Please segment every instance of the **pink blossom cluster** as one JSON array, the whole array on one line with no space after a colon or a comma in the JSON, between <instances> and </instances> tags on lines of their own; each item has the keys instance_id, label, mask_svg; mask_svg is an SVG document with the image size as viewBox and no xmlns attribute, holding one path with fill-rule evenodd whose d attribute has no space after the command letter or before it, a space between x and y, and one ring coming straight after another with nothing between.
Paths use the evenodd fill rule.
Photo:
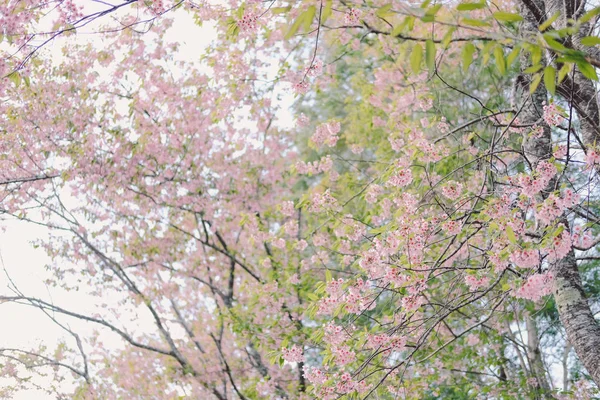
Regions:
<instances>
[{"instance_id":1,"label":"pink blossom cluster","mask_svg":"<svg viewBox=\"0 0 600 400\"><path fill-rule=\"evenodd\" d=\"M594 167L594 165L599 164L600 164L600 156L599 152L595 149L588 149L585 159L587 166L588 169Z\"/></svg>"},{"instance_id":2,"label":"pink blossom cluster","mask_svg":"<svg viewBox=\"0 0 600 400\"><path fill-rule=\"evenodd\" d=\"M572 238L572 243L583 249L589 249L593 245L594 241L589 231L582 232L581 226L577 226L573 229Z\"/></svg>"},{"instance_id":3,"label":"pink blossom cluster","mask_svg":"<svg viewBox=\"0 0 600 400\"><path fill-rule=\"evenodd\" d=\"M237 21L238 28L243 32L253 32L257 30L258 26L258 17L255 13L248 12L243 15L241 19Z\"/></svg>"},{"instance_id":4,"label":"pink blossom cluster","mask_svg":"<svg viewBox=\"0 0 600 400\"><path fill-rule=\"evenodd\" d=\"M540 259L539 252L534 249L524 249L522 250L516 250L512 252L509 258L512 263L519 267L524 268L534 268L538 267L540 263Z\"/></svg>"},{"instance_id":5,"label":"pink blossom cluster","mask_svg":"<svg viewBox=\"0 0 600 400\"><path fill-rule=\"evenodd\" d=\"M446 197L452 200L456 200L457 198L461 196L463 189L463 185L460 183L453 181L451 181L442 187L442 194Z\"/></svg>"},{"instance_id":6,"label":"pink blossom cluster","mask_svg":"<svg viewBox=\"0 0 600 400\"><path fill-rule=\"evenodd\" d=\"M349 287L346 295L344 300L346 305L346 311L349 313L358 315L365 310L374 308L375 302L370 300L365 294L367 290L367 285L363 280L359 278L353 286Z\"/></svg>"},{"instance_id":7,"label":"pink blossom cluster","mask_svg":"<svg viewBox=\"0 0 600 400\"><path fill-rule=\"evenodd\" d=\"M552 239L551 246L545 250L548 251L548 261L553 262L563 259L568 254L572 247L572 238L565 229L560 235Z\"/></svg>"},{"instance_id":8,"label":"pink blossom cluster","mask_svg":"<svg viewBox=\"0 0 600 400\"><path fill-rule=\"evenodd\" d=\"M480 339L477 335L473 334L469 334L466 341L467 345L471 346L475 346L480 343Z\"/></svg>"},{"instance_id":9,"label":"pink blossom cluster","mask_svg":"<svg viewBox=\"0 0 600 400\"><path fill-rule=\"evenodd\" d=\"M343 294L343 291L344 279L340 278L336 280L334 279L328 282L326 286L326 291L329 295L334 296L339 296Z\"/></svg>"},{"instance_id":10,"label":"pink blossom cluster","mask_svg":"<svg viewBox=\"0 0 600 400\"><path fill-rule=\"evenodd\" d=\"M354 351L351 350L349 346L343 345L345 346L336 346L332 347L332 352L335 358L336 365L342 366L348 364L352 362L356 359L356 355Z\"/></svg>"},{"instance_id":11,"label":"pink blossom cluster","mask_svg":"<svg viewBox=\"0 0 600 400\"><path fill-rule=\"evenodd\" d=\"M73 0L65 0L61 2L59 9L59 13L60 15L58 23L64 25L74 21L82 17L83 15L82 11L84 6L80 5L76 5ZM154 7L158 7L161 11L163 7L163 0L156 0L149 6L153 11Z\"/></svg>"},{"instance_id":12,"label":"pink blossom cluster","mask_svg":"<svg viewBox=\"0 0 600 400\"><path fill-rule=\"evenodd\" d=\"M294 202L292 201L284 201L281 205L281 212L284 216L291 217L295 212Z\"/></svg>"},{"instance_id":13,"label":"pink blossom cluster","mask_svg":"<svg viewBox=\"0 0 600 400\"><path fill-rule=\"evenodd\" d=\"M312 141L315 145L320 146L326 144L330 147L335 146L340 137L336 135L341 131L341 126L340 122L329 122L317 126L316 131L311 138Z\"/></svg>"},{"instance_id":14,"label":"pink blossom cluster","mask_svg":"<svg viewBox=\"0 0 600 400\"><path fill-rule=\"evenodd\" d=\"M298 346L294 345L290 348L283 348L281 349L283 358L285 361L292 362L302 362L304 361L304 357L302 349Z\"/></svg>"},{"instance_id":15,"label":"pink blossom cluster","mask_svg":"<svg viewBox=\"0 0 600 400\"><path fill-rule=\"evenodd\" d=\"M401 269L394 267L387 267L385 275L382 280L384 284L392 283L394 287L404 287L407 283L409 279L408 279L407 275L403 274Z\"/></svg>"},{"instance_id":16,"label":"pink blossom cluster","mask_svg":"<svg viewBox=\"0 0 600 400\"><path fill-rule=\"evenodd\" d=\"M296 126L301 127L307 126L308 125L310 121L308 117L303 113L302 113L297 117L296 122Z\"/></svg>"},{"instance_id":17,"label":"pink blossom cluster","mask_svg":"<svg viewBox=\"0 0 600 400\"><path fill-rule=\"evenodd\" d=\"M331 314L336 307L344 303L347 312L357 315L367 309L372 308L376 305L366 297L364 293L368 288L364 281L360 278L356 280L355 284L348 287L345 293L337 290L334 294L319 300L319 307L317 313L320 315L324 315Z\"/></svg>"},{"instance_id":18,"label":"pink blossom cluster","mask_svg":"<svg viewBox=\"0 0 600 400\"><path fill-rule=\"evenodd\" d=\"M371 184L367 190L366 192L365 199L369 204L373 204L377 202L378 198L383 192L383 187L379 185L375 184Z\"/></svg>"},{"instance_id":19,"label":"pink blossom cluster","mask_svg":"<svg viewBox=\"0 0 600 400\"><path fill-rule=\"evenodd\" d=\"M323 193L317 193L313 194L309 211L314 212L335 211L339 211L340 208L336 199L330 194L329 190L327 190Z\"/></svg>"},{"instance_id":20,"label":"pink blossom cluster","mask_svg":"<svg viewBox=\"0 0 600 400\"><path fill-rule=\"evenodd\" d=\"M502 260L500 256L496 254L493 254L489 256L490 263L494 266L495 273L499 273L505 270L508 266L508 262Z\"/></svg>"},{"instance_id":21,"label":"pink blossom cluster","mask_svg":"<svg viewBox=\"0 0 600 400\"><path fill-rule=\"evenodd\" d=\"M459 221L451 220L449 220L442 225L442 229L447 233L450 235L456 235L460 233L462 228L462 227Z\"/></svg>"},{"instance_id":22,"label":"pink blossom cluster","mask_svg":"<svg viewBox=\"0 0 600 400\"><path fill-rule=\"evenodd\" d=\"M315 77L320 76L323 72L323 61L321 60L315 60L310 66L305 69L305 74L310 77Z\"/></svg>"},{"instance_id":23,"label":"pink blossom cluster","mask_svg":"<svg viewBox=\"0 0 600 400\"><path fill-rule=\"evenodd\" d=\"M404 187L410 184L413 178L411 169L406 168L400 170L389 178L386 184L387 186L398 187Z\"/></svg>"},{"instance_id":24,"label":"pink blossom cluster","mask_svg":"<svg viewBox=\"0 0 600 400\"><path fill-rule=\"evenodd\" d=\"M320 160L306 163L302 161L298 161L296 164L296 169L299 174L308 174L313 175L317 174L321 172L327 172L332 171L333 165L333 161L330 155L327 155Z\"/></svg>"},{"instance_id":25,"label":"pink blossom cluster","mask_svg":"<svg viewBox=\"0 0 600 400\"><path fill-rule=\"evenodd\" d=\"M366 229L364 225L358 221L352 218L352 215L348 214L342 220L342 224L334 230L335 235L339 238L346 237L352 241L357 241L363 238L366 233ZM350 253L349 249L346 251L342 251L345 253Z\"/></svg>"},{"instance_id":26,"label":"pink blossom cluster","mask_svg":"<svg viewBox=\"0 0 600 400\"><path fill-rule=\"evenodd\" d=\"M557 159L564 159L567 157L568 151L568 147L565 145L561 145L557 147L553 154L553 156Z\"/></svg>"},{"instance_id":27,"label":"pink blossom cluster","mask_svg":"<svg viewBox=\"0 0 600 400\"><path fill-rule=\"evenodd\" d=\"M305 94L308 92L309 86L308 82L305 80L301 80L293 85L292 88L296 94Z\"/></svg>"},{"instance_id":28,"label":"pink blossom cluster","mask_svg":"<svg viewBox=\"0 0 600 400\"><path fill-rule=\"evenodd\" d=\"M437 127L440 131L443 134L448 132L449 130L449 126L447 122L445 117L442 117L440 122L438 123Z\"/></svg>"},{"instance_id":29,"label":"pink blossom cluster","mask_svg":"<svg viewBox=\"0 0 600 400\"><path fill-rule=\"evenodd\" d=\"M529 277L523 286L516 291L515 295L516 297L530 300L535 301L539 300L542 297L551 293L552 288L552 284L553 278L551 274L547 273L539 273L533 275Z\"/></svg>"},{"instance_id":30,"label":"pink blossom cluster","mask_svg":"<svg viewBox=\"0 0 600 400\"><path fill-rule=\"evenodd\" d=\"M556 126L560 125L564 118L562 116L556 105L553 103L549 105L543 104L543 118L546 123L550 126Z\"/></svg>"},{"instance_id":31,"label":"pink blossom cluster","mask_svg":"<svg viewBox=\"0 0 600 400\"><path fill-rule=\"evenodd\" d=\"M336 391L341 394L348 394L352 392L364 393L369 390L372 385L367 385L366 381L362 380L358 382L352 379L351 375L347 372L346 372L339 376L338 384L337 382L336 387Z\"/></svg>"},{"instance_id":32,"label":"pink blossom cluster","mask_svg":"<svg viewBox=\"0 0 600 400\"><path fill-rule=\"evenodd\" d=\"M398 336L392 336L385 334L368 334L366 346L371 349L388 348L399 351L404 349L406 344L406 337Z\"/></svg>"},{"instance_id":33,"label":"pink blossom cluster","mask_svg":"<svg viewBox=\"0 0 600 400\"><path fill-rule=\"evenodd\" d=\"M330 321L324 328L324 337L327 343L334 345L338 345L342 344L345 340L350 338L350 337L344 328Z\"/></svg>"},{"instance_id":34,"label":"pink blossom cluster","mask_svg":"<svg viewBox=\"0 0 600 400\"><path fill-rule=\"evenodd\" d=\"M465 276L465 282L472 292L488 285L490 280L489 277L483 277L479 278L479 279L472 275L469 275Z\"/></svg>"},{"instance_id":35,"label":"pink blossom cluster","mask_svg":"<svg viewBox=\"0 0 600 400\"><path fill-rule=\"evenodd\" d=\"M383 270L384 265L381 259L381 255L376 249L372 248L362 254L362 258L359 262L360 267L366 272L370 279L376 279L380 278L383 274L384 268Z\"/></svg>"},{"instance_id":36,"label":"pink blossom cluster","mask_svg":"<svg viewBox=\"0 0 600 400\"><path fill-rule=\"evenodd\" d=\"M303 374L306 379L311 383L315 385L319 385L325 383L327 380L327 375L323 371L318 368L314 367L310 367L305 365L303 368Z\"/></svg>"},{"instance_id":37,"label":"pink blossom cluster","mask_svg":"<svg viewBox=\"0 0 600 400\"><path fill-rule=\"evenodd\" d=\"M536 214L537 219L544 225L548 225L552 223L555 219L562 215L563 210L562 203L559 198L555 194L551 194L542 204Z\"/></svg>"},{"instance_id":38,"label":"pink blossom cluster","mask_svg":"<svg viewBox=\"0 0 600 400\"><path fill-rule=\"evenodd\" d=\"M361 15L360 10L353 8L351 8L349 12L346 13L344 17L344 21L346 25L354 25L359 23L360 13Z\"/></svg>"},{"instance_id":39,"label":"pink blossom cluster","mask_svg":"<svg viewBox=\"0 0 600 400\"><path fill-rule=\"evenodd\" d=\"M425 299L421 296L417 295L408 295L410 296L405 296L403 297L401 302L404 309L408 311L416 311L419 307L425 303Z\"/></svg>"},{"instance_id":40,"label":"pink blossom cluster","mask_svg":"<svg viewBox=\"0 0 600 400\"><path fill-rule=\"evenodd\" d=\"M556 167L551 163L547 161L541 161L536 168L536 178L529 175L520 175L518 182L521 187L521 193L526 196L533 197L538 193L545 189L557 172Z\"/></svg>"},{"instance_id":41,"label":"pink blossom cluster","mask_svg":"<svg viewBox=\"0 0 600 400\"><path fill-rule=\"evenodd\" d=\"M390 136L389 138L388 136L388 142L389 140L392 149L396 152L400 152L403 148L405 146L405 142L403 139Z\"/></svg>"}]
</instances>

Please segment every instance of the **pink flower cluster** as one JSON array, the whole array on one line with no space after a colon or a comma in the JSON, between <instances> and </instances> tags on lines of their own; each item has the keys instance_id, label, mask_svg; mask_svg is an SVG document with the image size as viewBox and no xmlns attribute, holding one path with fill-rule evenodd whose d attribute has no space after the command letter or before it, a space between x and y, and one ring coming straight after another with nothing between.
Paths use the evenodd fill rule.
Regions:
<instances>
[{"instance_id":1,"label":"pink flower cluster","mask_svg":"<svg viewBox=\"0 0 600 400\"><path fill-rule=\"evenodd\" d=\"M294 84L292 88L293 88L294 92L298 94L304 94L308 92L309 86L308 82L304 80L303 80Z\"/></svg>"},{"instance_id":2,"label":"pink flower cluster","mask_svg":"<svg viewBox=\"0 0 600 400\"><path fill-rule=\"evenodd\" d=\"M551 126L559 126L564 118L561 115L556 105L553 103L549 105L543 104L543 118L546 123Z\"/></svg>"},{"instance_id":3,"label":"pink flower cluster","mask_svg":"<svg viewBox=\"0 0 600 400\"><path fill-rule=\"evenodd\" d=\"M585 249L589 249L593 245L594 241L589 231L587 231L582 234L581 230L581 226L576 226L573 231L572 238L572 242L579 247Z\"/></svg>"},{"instance_id":4,"label":"pink flower cluster","mask_svg":"<svg viewBox=\"0 0 600 400\"><path fill-rule=\"evenodd\" d=\"M295 166L298 173L303 174L315 175L321 172L327 172L332 171L333 175L333 161L330 155L327 155L320 160L306 163L302 161L298 161Z\"/></svg>"},{"instance_id":5,"label":"pink flower cluster","mask_svg":"<svg viewBox=\"0 0 600 400\"><path fill-rule=\"evenodd\" d=\"M399 170L396 174L392 175L387 182L387 186L400 187L404 187L410 184L413 178L411 170L407 168L408 169L403 169Z\"/></svg>"},{"instance_id":6,"label":"pink flower cluster","mask_svg":"<svg viewBox=\"0 0 600 400\"><path fill-rule=\"evenodd\" d=\"M348 364L352 362L356 359L356 355L354 351L350 350L349 346L335 346L332 348L332 352L335 358L336 365L342 366Z\"/></svg>"},{"instance_id":7,"label":"pink flower cluster","mask_svg":"<svg viewBox=\"0 0 600 400\"><path fill-rule=\"evenodd\" d=\"M252 13L245 13L240 20L237 21L238 28L243 32L251 32L255 31L258 27L258 16Z\"/></svg>"},{"instance_id":8,"label":"pink flower cluster","mask_svg":"<svg viewBox=\"0 0 600 400\"><path fill-rule=\"evenodd\" d=\"M557 261L562 259L568 254L572 247L572 239L565 229L559 236L555 237L552 241L552 245L547 249L548 253L548 261L553 262Z\"/></svg>"},{"instance_id":9,"label":"pink flower cluster","mask_svg":"<svg viewBox=\"0 0 600 400\"><path fill-rule=\"evenodd\" d=\"M293 345L292 347L288 349L286 348L282 348L282 355L285 361L292 362L303 362L304 360L303 352L301 348L296 345Z\"/></svg>"},{"instance_id":10,"label":"pink flower cluster","mask_svg":"<svg viewBox=\"0 0 600 400\"><path fill-rule=\"evenodd\" d=\"M323 72L323 64L322 60L315 60L310 66L305 69L305 74L310 77L315 77L320 76Z\"/></svg>"},{"instance_id":11,"label":"pink flower cluster","mask_svg":"<svg viewBox=\"0 0 600 400\"><path fill-rule=\"evenodd\" d=\"M321 194L317 193L313 194L309 211L313 212L334 211L339 211L339 206L337 200L330 194L329 190L328 190Z\"/></svg>"},{"instance_id":12,"label":"pink flower cluster","mask_svg":"<svg viewBox=\"0 0 600 400\"><path fill-rule=\"evenodd\" d=\"M588 149L585 159L587 166L588 169L593 167L594 165L599 164L600 164L600 154L595 150L597 149Z\"/></svg>"},{"instance_id":13,"label":"pink flower cluster","mask_svg":"<svg viewBox=\"0 0 600 400\"><path fill-rule=\"evenodd\" d=\"M379 334L377 335L373 334L369 334L367 340L366 346L372 349L387 348L399 351L404 349L406 344L406 337L396 336L392 336L385 334Z\"/></svg>"},{"instance_id":14,"label":"pink flower cluster","mask_svg":"<svg viewBox=\"0 0 600 400\"><path fill-rule=\"evenodd\" d=\"M518 183L521 187L521 193L526 196L531 198L546 188L554 176L556 175L557 171L556 167L551 163L547 161L543 161L538 164L535 173L536 176L526 175L520 175L518 179Z\"/></svg>"},{"instance_id":15,"label":"pink flower cluster","mask_svg":"<svg viewBox=\"0 0 600 400\"><path fill-rule=\"evenodd\" d=\"M404 309L408 311L416 311L423 303L424 305L425 300L422 296L416 295L409 295L411 296L407 296L403 297L401 302Z\"/></svg>"},{"instance_id":16,"label":"pink flower cluster","mask_svg":"<svg viewBox=\"0 0 600 400\"><path fill-rule=\"evenodd\" d=\"M450 235L456 235L460 233L462 228L460 223L457 221L451 220L446 222L442 225L442 229Z\"/></svg>"},{"instance_id":17,"label":"pink flower cluster","mask_svg":"<svg viewBox=\"0 0 600 400\"><path fill-rule=\"evenodd\" d=\"M442 192L444 196L452 200L456 200L462 193L463 189L463 185L457 182L453 181L452 181L444 185L442 189Z\"/></svg>"},{"instance_id":18,"label":"pink flower cluster","mask_svg":"<svg viewBox=\"0 0 600 400\"><path fill-rule=\"evenodd\" d=\"M294 214L295 210L294 203L293 201L286 201L281 204L281 213L285 216L290 217Z\"/></svg>"},{"instance_id":19,"label":"pink flower cluster","mask_svg":"<svg viewBox=\"0 0 600 400\"><path fill-rule=\"evenodd\" d=\"M515 296L519 298L528 299L533 301L537 301L542 297L551 293L553 277L548 273L543 273L539 274L535 274L529 277L523 286L516 291Z\"/></svg>"},{"instance_id":20,"label":"pink flower cluster","mask_svg":"<svg viewBox=\"0 0 600 400\"><path fill-rule=\"evenodd\" d=\"M330 122L319 125L316 129L316 131L311 138L312 141L315 145L320 146L326 144L330 147L335 146L340 137L336 135L340 132L341 126L340 122Z\"/></svg>"},{"instance_id":21,"label":"pink flower cluster","mask_svg":"<svg viewBox=\"0 0 600 400\"><path fill-rule=\"evenodd\" d=\"M349 12L345 14L344 19L345 24L348 25L354 25L359 23L360 12L358 9L352 8L351 8Z\"/></svg>"},{"instance_id":22,"label":"pink flower cluster","mask_svg":"<svg viewBox=\"0 0 600 400\"><path fill-rule=\"evenodd\" d=\"M484 287L488 285L490 280L489 277L483 277L479 278L479 279L472 275L467 275L465 278L465 282L472 292L480 288Z\"/></svg>"},{"instance_id":23,"label":"pink flower cluster","mask_svg":"<svg viewBox=\"0 0 600 400\"><path fill-rule=\"evenodd\" d=\"M311 383L315 385L325 383L327 379L327 376L324 372L319 369L315 367L309 367L305 365L303 369L303 374L306 379Z\"/></svg>"},{"instance_id":24,"label":"pink flower cluster","mask_svg":"<svg viewBox=\"0 0 600 400\"><path fill-rule=\"evenodd\" d=\"M540 263L540 259L539 252L534 249L525 249L521 250L516 250L511 253L510 257L510 261L517 266L523 268L536 268Z\"/></svg>"}]
</instances>

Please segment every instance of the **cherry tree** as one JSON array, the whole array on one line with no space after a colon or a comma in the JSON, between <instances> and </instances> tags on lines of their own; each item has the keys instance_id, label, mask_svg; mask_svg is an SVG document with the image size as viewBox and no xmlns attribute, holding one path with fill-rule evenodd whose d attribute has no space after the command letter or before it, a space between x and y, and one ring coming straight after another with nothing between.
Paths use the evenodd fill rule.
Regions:
<instances>
[{"instance_id":1,"label":"cherry tree","mask_svg":"<svg viewBox=\"0 0 600 400\"><path fill-rule=\"evenodd\" d=\"M58 384L47 390L72 397L61 381L69 374L75 378L79 398L391 398L583 398L600 382L600 328L596 320L598 206L596 184L600 161L596 66L600 66L596 25L600 11L582 1L450 2L236 1L224 2L96 2L100 10L90 12L74 1L7 1L0 10L3 40L0 91L2 114L2 216L49 229L39 243L52 257L52 286L85 291L98 306L94 313L23 291L13 279L1 302L33 307L63 330L69 339L54 349L0 348L2 375L15 384L5 392L35 385L34 374L50 374ZM185 11L200 24L213 24L218 36L199 62L180 60L178 43L169 43L165 34ZM58 62L47 53L49 43L64 37L64 58ZM77 33L91 26L103 44L81 44ZM288 96L296 95L295 127L285 123ZM69 320L83 321L94 328L91 336L74 329ZM141 330L135 314L145 315L151 327ZM121 348L108 345L108 336L121 339ZM561 368L563 380L559 386L555 367Z\"/></svg>"}]
</instances>

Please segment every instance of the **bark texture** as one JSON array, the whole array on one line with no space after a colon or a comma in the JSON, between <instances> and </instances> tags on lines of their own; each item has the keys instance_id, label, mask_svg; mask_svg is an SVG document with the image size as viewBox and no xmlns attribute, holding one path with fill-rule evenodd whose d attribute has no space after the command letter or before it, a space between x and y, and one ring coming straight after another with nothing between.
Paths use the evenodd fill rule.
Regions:
<instances>
[{"instance_id":1,"label":"bark texture","mask_svg":"<svg viewBox=\"0 0 600 400\"><path fill-rule=\"evenodd\" d=\"M596 384L600 386L600 327L594 317L582 286L581 278L574 252L572 249L565 258L555 264L552 268L555 279L554 295L560 318L570 343L584 366ZM579 132L572 131L568 134L576 134L586 148L600 143L600 115L595 84L576 69L558 88L558 93L576 110L580 121ZM520 0L519 10L523 16L522 33L526 35L537 35L539 25L556 12L560 12L561 17L556 20L554 28L565 28L570 18L576 18L585 12L585 0ZM541 84L530 97L525 89L520 92L520 102L523 106L521 120L525 123L538 122L542 114L542 102L546 100L546 90ZM524 151L532 166L551 155L551 137L549 127L545 126L543 135L539 138L524 138ZM590 32L581 32L564 43L568 47L583 51L588 51L578 42L582 36L586 36ZM548 63L554 62L554 54L548 53L546 59ZM568 228L568 221L563 216L563 222ZM522 68L528 68L525 63Z\"/></svg>"}]
</instances>

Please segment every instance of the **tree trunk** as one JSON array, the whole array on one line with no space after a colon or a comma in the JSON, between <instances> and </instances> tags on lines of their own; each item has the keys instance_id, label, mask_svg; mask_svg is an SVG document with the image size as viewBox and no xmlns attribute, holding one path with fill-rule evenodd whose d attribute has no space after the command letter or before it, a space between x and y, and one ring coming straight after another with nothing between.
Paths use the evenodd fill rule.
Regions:
<instances>
[{"instance_id":1,"label":"tree trunk","mask_svg":"<svg viewBox=\"0 0 600 400\"><path fill-rule=\"evenodd\" d=\"M555 264L551 270L554 276L555 283L553 292L561 321L570 342L582 363L596 384L600 386L600 328L591 311L582 286L574 251L572 249L566 257ZM577 111L581 121L581 135L584 145L592 147L600 136L598 128L599 120L598 102L596 98L594 84L579 72L575 72L559 86L559 92ZM558 28L566 26L568 18L576 17L585 7L585 3L577 0L522 0L519 5L519 10L524 19L522 26L524 34L539 35L538 25L558 10L562 16L554 23ZM520 102L528 102L523 109L522 118L523 123L533 123L538 121L541 116L542 104L546 97L546 90L541 83L536 91L529 97L525 86L521 92ZM551 142L550 129L545 126L543 135L539 138L524 139L524 150L533 166L543 159L549 158L551 153ZM578 37L568 44L573 47L578 47ZM568 229L568 223L564 217L564 224ZM527 64L523 64L522 68L527 68Z\"/></svg>"}]
</instances>

